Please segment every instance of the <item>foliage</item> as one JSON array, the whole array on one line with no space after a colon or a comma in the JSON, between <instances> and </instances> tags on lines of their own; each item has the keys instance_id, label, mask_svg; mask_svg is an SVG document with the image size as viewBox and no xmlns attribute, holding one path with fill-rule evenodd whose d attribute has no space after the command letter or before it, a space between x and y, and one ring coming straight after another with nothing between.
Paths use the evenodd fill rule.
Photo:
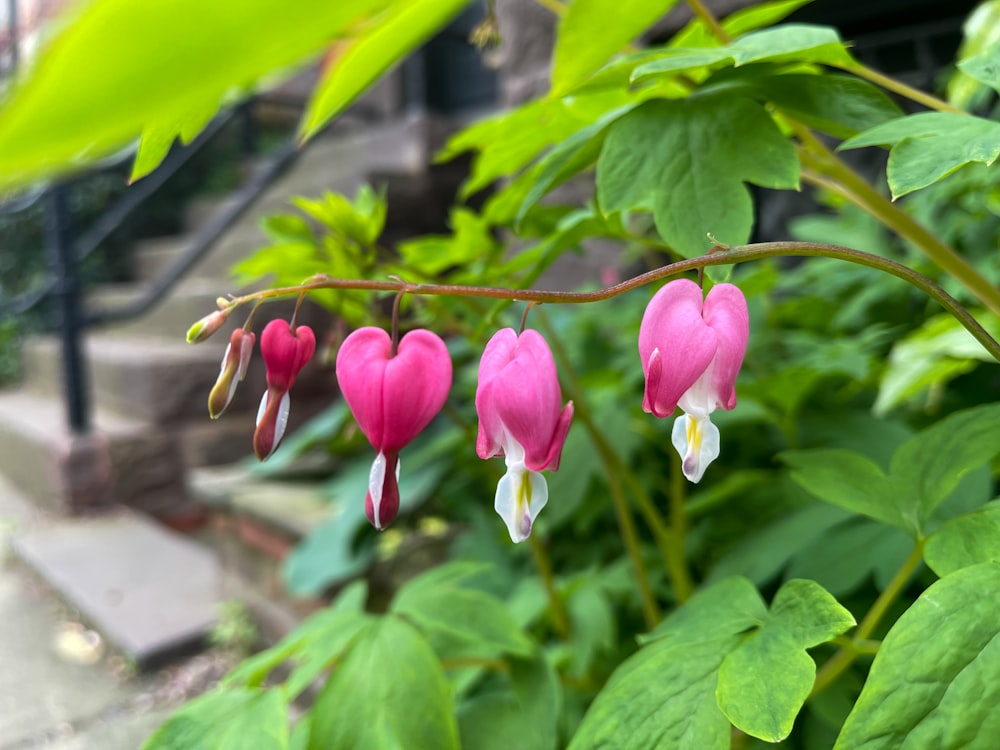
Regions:
<instances>
[{"instance_id":1,"label":"foliage","mask_svg":"<svg viewBox=\"0 0 1000 750\"><path fill-rule=\"evenodd\" d=\"M403 452L402 523L376 541L362 518L371 455L342 404L287 443L267 472L293 469L295 456L315 450L330 456L330 518L288 558L285 580L298 593L340 593L284 639L235 668L218 690L185 706L147 741L146 748L247 746L285 748L721 748L760 741L804 748L989 747L995 732L999 523L993 470L1000 447L1000 408L995 397L1000 265L996 251L998 125L868 70L834 28L782 21L801 0L760 3L716 23L702 14L667 41L639 48L646 27L674 4L577 0L558 7L552 91L451 136L439 159L472 152L472 167L459 199L483 198L482 208L452 206L449 233L385 244L386 198L375 189L292 199L296 210L265 219L269 244L235 267L239 284L264 278L289 289L237 297L228 308L304 290L350 325L427 326L447 335L456 378L446 415ZM380 73L444 23L462 4L358 0L329 7L259 3L228 20L213 10L189 42L190 59L172 69L140 43L160 23L166 40L179 32L174 20L110 0L88 7L0 109L0 166L8 185L61 168L84 143L98 156L142 133L136 173L150 169L176 134L189 138L222 99L275 69L326 52L326 64L301 130L308 137ZM617 249L606 274L651 271L659 283L672 260L689 269L739 261L736 269L709 272L706 286L726 274L747 296L751 334L733 411L716 411L724 451L697 488L686 488L667 425L641 413L643 378L634 346L653 276L630 281L594 305L537 290L540 280L596 239ZM500 466L474 460L476 362L484 340L497 326L516 326L528 295L546 304L527 319L550 345L576 420L530 541L513 549L487 506ZM797 191L804 183L818 189L822 212L797 218L791 230L804 244L747 245L769 191ZM970 102L969 81L996 88L1000 51L984 28L982 12L966 47L955 101ZM888 146L886 179L893 201L849 166L842 151ZM133 22L136 64L97 80L120 48L99 15ZM199 53L213 35L229 38L208 75ZM103 111L111 85L143 94ZM293 724L289 706L311 688L316 702ZM80 50L98 41L110 49L107 59L83 63ZM79 133L55 132L53 121L77 117ZM871 253L846 256L821 242L848 245ZM929 110L904 115L900 95ZM466 286L496 286L493 297L470 294ZM389 312L394 293L400 293L400 317Z\"/></svg>"}]
</instances>

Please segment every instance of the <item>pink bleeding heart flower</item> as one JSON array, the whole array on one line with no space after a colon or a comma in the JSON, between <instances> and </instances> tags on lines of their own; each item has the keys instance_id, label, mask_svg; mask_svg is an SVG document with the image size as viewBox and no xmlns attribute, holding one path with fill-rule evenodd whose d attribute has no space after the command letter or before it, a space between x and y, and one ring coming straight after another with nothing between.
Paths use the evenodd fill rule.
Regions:
<instances>
[{"instance_id":1,"label":"pink bleeding heart flower","mask_svg":"<svg viewBox=\"0 0 1000 750\"><path fill-rule=\"evenodd\" d=\"M516 543L529 537L534 520L548 500L547 484L541 472L546 469L557 470L573 414L572 401L563 406L560 387L551 351L542 336L535 331L528 330L519 335L510 327L497 332L488 343L479 366L476 406L479 421L477 453L483 459L504 455L507 472L499 482L494 507L507 526L511 539Z\"/></svg>"},{"instance_id":2,"label":"pink bleeding heart flower","mask_svg":"<svg viewBox=\"0 0 1000 750\"><path fill-rule=\"evenodd\" d=\"M672 443L683 459L683 472L691 482L698 482L709 464L719 455L719 432L708 416L717 408L732 410L736 404L735 381L745 356L749 333L749 320L745 296L733 284L717 284L703 300L701 288L690 280L680 279L669 283L660 289L647 306L640 328L638 347L646 383L642 409L661 418L670 417L678 405L686 413L675 421L672 433Z\"/></svg>"},{"instance_id":3,"label":"pink bleeding heart flower","mask_svg":"<svg viewBox=\"0 0 1000 750\"><path fill-rule=\"evenodd\" d=\"M341 391L361 429L377 453L371 469L365 503L366 515L376 529L381 530L395 518L399 508L399 451L419 434L442 409L452 384L452 363L445 344L436 334L424 329L413 330L402 337L395 354L388 334L380 328L366 327L352 332L345 340L336 357L336 375Z\"/></svg>"},{"instance_id":4,"label":"pink bleeding heart flower","mask_svg":"<svg viewBox=\"0 0 1000 750\"><path fill-rule=\"evenodd\" d=\"M298 326L293 330L287 321L276 319L267 324L261 335L261 351L266 367L267 390L262 398L257 417L257 424L253 441L255 453L260 460L264 460L276 450L285 432L290 405L289 393L299 373L312 357L315 351L315 337L311 328L304 325Z\"/></svg>"},{"instance_id":5,"label":"pink bleeding heart flower","mask_svg":"<svg viewBox=\"0 0 1000 750\"><path fill-rule=\"evenodd\" d=\"M256 339L255 333L239 328L233 331L223 357L219 376L209 395L208 406L211 419L217 419L223 415L231 403L239 383L244 379L252 354Z\"/></svg>"}]
</instances>

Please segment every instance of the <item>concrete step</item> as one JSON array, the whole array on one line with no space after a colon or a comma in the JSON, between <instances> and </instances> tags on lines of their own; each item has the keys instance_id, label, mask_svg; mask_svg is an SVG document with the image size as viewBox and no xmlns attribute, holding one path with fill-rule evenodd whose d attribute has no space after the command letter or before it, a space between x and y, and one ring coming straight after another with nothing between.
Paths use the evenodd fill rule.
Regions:
<instances>
[{"instance_id":1,"label":"concrete step","mask_svg":"<svg viewBox=\"0 0 1000 750\"><path fill-rule=\"evenodd\" d=\"M62 511L77 511L118 502L161 514L168 515L189 505L182 453L176 433L154 429L142 421L101 411L94 414L94 434L86 437L72 436L66 426L66 418L62 402L29 390L0 392L0 473L40 506Z\"/></svg>"},{"instance_id":2,"label":"concrete step","mask_svg":"<svg viewBox=\"0 0 1000 750\"><path fill-rule=\"evenodd\" d=\"M219 618L218 608L225 600L223 578L218 560L212 551L136 513L124 512L87 519L65 519L13 537L13 552L121 652L140 667L148 667L200 646Z\"/></svg>"},{"instance_id":3,"label":"concrete step","mask_svg":"<svg viewBox=\"0 0 1000 750\"><path fill-rule=\"evenodd\" d=\"M216 308L216 299L229 291L223 279L193 279L181 283L146 314L126 322L112 324L103 328L104 331L119 334L136 334L183 340L190 325ZM149 292L145 285L123 283L98 285L87 289L85 305L88 311L97 312L104 310L112 311L141 300L148 296ZM232 326L217 334L220 338L228 335Z\"/></svg>"},{"instance_id":4,"label":"concrete step","mask_svg":"<svg viewBox=\"0 0 1000 750\"><path fill-rule=\"evenodd\" d=\"M155 281L166 267L176 259L179 253L183 251L189 241L189 236L181 234L144 239L136 242L133 248L132 263L133 275L138 283Z\"/></svg>"}]
</instances>

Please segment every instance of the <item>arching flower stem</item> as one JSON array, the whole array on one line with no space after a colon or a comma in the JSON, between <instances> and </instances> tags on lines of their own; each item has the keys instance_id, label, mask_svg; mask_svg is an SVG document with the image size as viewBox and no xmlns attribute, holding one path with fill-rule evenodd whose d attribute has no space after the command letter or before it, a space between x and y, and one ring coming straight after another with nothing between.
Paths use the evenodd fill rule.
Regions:
<instances>
[{"instance_id":1,"label":"arching flower stem","mask_svg":"<svg viewBox=\"0 0 1000 750\"><path fill-rule=\"evenodd\" d=\"M582 304L606 300L640 287L705 267L740 263L774 257L828 257L880 270L908 282L936 301L968 330L999 363L1000 345L955 298L927 277L902 264L870 253L831 244L786 241L738 245L718 253L715 248L704 256L674 262L602 289L586 292L575 292L438 284L413 284L395 280L342 279L318 275L299 285L265 290L233 298L228 310L250 302L269 300L321 289L401 292L424 296L454 296L487 298L553 304Z\"/></svg>"}]
</instances>

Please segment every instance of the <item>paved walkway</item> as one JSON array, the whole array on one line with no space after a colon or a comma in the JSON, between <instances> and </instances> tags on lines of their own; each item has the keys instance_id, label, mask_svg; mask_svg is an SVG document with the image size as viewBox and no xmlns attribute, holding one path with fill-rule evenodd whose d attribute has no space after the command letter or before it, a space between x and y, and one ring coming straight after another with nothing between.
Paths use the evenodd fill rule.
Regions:
<instances>
[{"instance_id":1,"label":"paved walkway","mask_svg":"<svg viewBox=\"0 0 1000 750\"><path fill-rule=\"evenodd\" d=\"M137 750L145 737L187 697L205 689L227 669L224 656L210 652L158 672L135 676L121 658L111 654L99 637L84 626L9 553L9 540L19 530L47 523L8 485L0 480L0 750Z\"/></svg>"}]
</instances>

